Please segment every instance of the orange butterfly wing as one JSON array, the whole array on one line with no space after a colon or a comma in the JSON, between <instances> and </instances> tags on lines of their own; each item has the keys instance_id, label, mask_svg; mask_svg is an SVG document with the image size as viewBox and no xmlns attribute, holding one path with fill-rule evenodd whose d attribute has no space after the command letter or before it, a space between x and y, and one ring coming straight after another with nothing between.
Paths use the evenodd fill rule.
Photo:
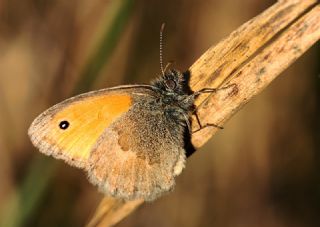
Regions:
<instances>
[{"instance_id":1,"label":"orange butterfly wing","mask_svg":"<svg viewBox=\"0 0 320 227\"><path fill-rule=\"evenodd\" d=\"M130 89L115 88L107 89L82 94L66 100L50 108L38 116L31 125L28 132L32 142L41 152L47 155L51 155L56 158L65 160L69 164L82 168L86 168L92 147L95 145L99 137L110 124L127 111L131 107L133 102ZM68 121L69 125L65 130L61 129L59 125L62 121Z\"/></svg>"}]
</instances>

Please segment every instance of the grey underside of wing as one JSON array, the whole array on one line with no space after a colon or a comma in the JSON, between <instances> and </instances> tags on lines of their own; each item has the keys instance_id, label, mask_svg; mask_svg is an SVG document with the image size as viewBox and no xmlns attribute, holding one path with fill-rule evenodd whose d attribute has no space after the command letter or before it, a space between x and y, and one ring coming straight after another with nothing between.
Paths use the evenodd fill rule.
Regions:
<instances>
[{"instance_id":1,"label":"grey underside of wing","mask_svg":"<svg viewBox=\"0 0 320 227\"><path fill-rule=\"evenodd\" d=\"M168 125L161 112L149 111L138 103L116 121L103 133L91 154L90 159L89 179L95 184L97 184L104 193L126 199L131 199L142 198L146 200L153 200L163 193L171 190L174 185L174 177L180 173L184 166L185 158L182 137L182 128L173 130Z\"/></svg>"}]
</instances>

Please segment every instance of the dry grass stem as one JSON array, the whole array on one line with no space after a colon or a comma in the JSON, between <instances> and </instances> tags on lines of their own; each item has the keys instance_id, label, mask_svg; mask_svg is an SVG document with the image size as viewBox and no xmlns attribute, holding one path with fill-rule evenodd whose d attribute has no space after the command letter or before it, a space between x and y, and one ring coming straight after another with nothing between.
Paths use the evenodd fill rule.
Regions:
<instances>
[{"instance_id":1,"label":"dry grass stem","mask_svg":"<svg viewBox=\"0 0 320 227\"><path fill-rule=\"evenodd\" d=\"M190 75L190 88L195 91L204 88L213 88L220 87L230 84L235 84L228 89L221 90L216 93L206 100L207 95L203 95L197 101L196 106L205 100L205 103L199 107L198 114L203 124L208 123L214 123L218 125L222 125L237 111L254 96L260 92L273 81L276 77L320 39L320 7L316 0L283 0L278 2L254 18L243 25L223 40L204 53L189 69ZM104 198L95 213L88 226L111 226L117 223L128 215L142 203L142 201L137 201L125 202L110 198ZM192 135L192 143L195 148L199 148L211 138L218 129L211 126ZM198 124L193 124L195 128Z\"/></svg>"},{"instance_id":2,"label":"dry grass stem","mask_svg":"<svg viewBox=\"0 0 320 227\"><path fill-rule=\"evenodd\" d=\"M94 215L94 216L90 221L87 226L89 227L100 226L112 226L120 221L126 216L130 214L133 210L143 203L143 200L137 200L128 202L121 200L109 197L105 197L100 203Z\"/></svg>"}]
</instances>

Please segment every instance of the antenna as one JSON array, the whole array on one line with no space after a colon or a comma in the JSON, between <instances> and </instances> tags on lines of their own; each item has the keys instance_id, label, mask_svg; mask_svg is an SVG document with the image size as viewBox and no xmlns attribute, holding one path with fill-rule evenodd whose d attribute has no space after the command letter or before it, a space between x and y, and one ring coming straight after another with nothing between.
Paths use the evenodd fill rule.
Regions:
<instances>
[{"instance_id":1,"label":"antenna","mask_svg":"<svg viewBox=\"0 0 320 227\"><path fill-rule=\"evenodd\" d=\"M165 25L165 23L162 23L160 30L160 47L159 51L160 57L159 55L160 59L160 67L163 77L165 72L165 70L164 72L163 65L163 61L162 48L163 32Z\"/></svg>"}]
</instances>

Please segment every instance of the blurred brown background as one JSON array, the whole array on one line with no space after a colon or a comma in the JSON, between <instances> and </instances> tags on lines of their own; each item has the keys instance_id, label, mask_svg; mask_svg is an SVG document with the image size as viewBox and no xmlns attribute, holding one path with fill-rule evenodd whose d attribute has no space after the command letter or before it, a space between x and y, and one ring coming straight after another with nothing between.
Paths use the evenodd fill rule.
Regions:
<instances>
[{"instance_id":1,"label":"blurred brown background","mask_svg":"<svg viewBox=\"0 0 320 227\"><path fill-rule=\"evenodd\" d=\"M88 183L83 172L39 153L31 144L27 136L27 129L34 117L51 105L77 93L127 83L145 83L159 74L159 30L162 22L166 22L164 38L164 61L174 60L176 69L186 70L204 51L251 18L257 15L275 2L270 0L244 0L240 1L226 0L178 0L174 1L138 0L65 0L0 0L0 226L82 226L89 220L102 196L95 188ZM311 49L270 86L235 115L213 139L189 159L185 170L178 180L174 192L150 204L145 204L118 225L122 227L129 226L194 226L241 227L320 226L319 216L320 212L320 119L320 85L319 44Z\"/></svg>"}]
</instances>

